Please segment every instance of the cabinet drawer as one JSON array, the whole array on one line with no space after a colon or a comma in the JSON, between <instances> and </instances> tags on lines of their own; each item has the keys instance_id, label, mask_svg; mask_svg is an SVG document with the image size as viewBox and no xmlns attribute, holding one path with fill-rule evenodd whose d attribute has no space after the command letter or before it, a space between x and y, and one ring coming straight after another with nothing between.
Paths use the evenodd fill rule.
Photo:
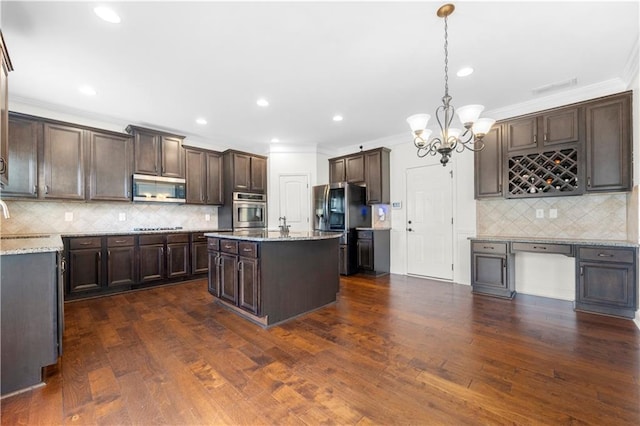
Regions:
<instances>
[{"instance_id":1,"label":"cabinet drawer","mask_svg":"<svg viewBox=\"0 0 640 426\"><path fill-rule=\"evenodd\" d=\"M134 236L113 236L107 238L107 246L110 247L129 246L133 246L134 244L134 240L135 240Z\"/></svg>"},{"instance_id":2,"label":"cabinet drawer","mask_svg":"<svg viewBox=\"0 0 640 426\"><path fill-rule=\"evenodd\" d=\"M220 239L216 238L209 237L207 242L208 248L208 250L212 250L219 251L220 247Z\"/></svg>"},{"instance_id":3,"label":"cabinet drawer","mask_svg":"<svg viewBox=\"0 0 640 426\"><path fill-rule=\"evenodd\" d=\"M472 242L472 252L479 252L499 254L507 254L507 243L499 242Z\"/></svg>"},{"instance_id":4,"label":"cabinet drawer","mask_svg":"<svg viewBox=\"0 0 640 426\"><path fill-rule=\"evenodd\" d=\"M580 260L587 260L607 262L633 263L635 256L635 250L630 248L619 248L603 247L599 248L593 247L587 248L581 246L578 250L578 255Z\"/></svg>"},{"instance_id":5,"label":"cabinet drawer","mask_svg":"<svg viewBox=\"0 0 640 426\"><path fill-rule=\"evenodd\" d=\"M238 246L239 248L239 255L245 257L257 258L258 256L258 243L246 242L240 242Z\"/></svg>"},{"instance_id":6,"label":"cabinet drawer","mask_svg":"<svg viewBox=\"0 0 640 426\"><path fill-rule=\"evenodd\" d=\"M101 241L102 241L101 237L87 237L85 238L71 238L69 244L69 248L73 250L76 249L97 248L101 248Z\"/></svg>"},{"instance_id":7,"label":"cabinet drawer","mask_svg":"<svg viewBox=\"0 0 640 426\"><path fill-rule=\"evenodd\" d=\"M567 244L556 244L534 243L527 243L513 242L512 245L512 251L520 251L531 252L546 253L555 254L572 255L572 246Z\"/></svg>"},{"instance_id":8,"label":"cabinet drawer","mask_svg":"<svg viewBox=\"0 0 640 426\"><path fill-rule=\"evenodd\" d=\"M238 241L230 240L221 240L220 243L220 250L227 253L237 254L238 252Z\"/></svg>"},{"instance_id":9,"label":"cabinet drawer","mask_svg":"<svg viewBox=\"0 0 640 426\"><path fill-rule=\"evenodd\" d=\"M165 236L161 234L154 234L152 235L141 235L139 238L139 245L145 245L164 244L165 238Z\"/></svg>"},{"instance_id":10,"label":"cabinet drawer","mask_svg":"<svg viewBox=\"0 0 640 426\"><path fill-rule=\"evenodd\" d=\"M168 243L188 243L189 241L189 235L187 234L170 234L166 236L167 242Z\"/></svg>"},{"instance_id":11,"label":"cabinet drawer","mask_svg":"<svg viewBox=\"0 0 640 426\"><path fill-rule=\"evenodd\" d=\"M357 238L360 239L373 239L373 231L357 231Z\"/></svg>"},{"instance_id":12,"label":"cabinet drawer","mask_svg":"<svg viewBox=\"0 0 640 426\"><path fill-rule=\"evenodd\" d=\"M192 242L194 243L199 242L203 242L207 241L207 237L205 235L204 237L204 232L200 232L202 233L193 233L191 234Z\"/></svg>"}]
</instances>

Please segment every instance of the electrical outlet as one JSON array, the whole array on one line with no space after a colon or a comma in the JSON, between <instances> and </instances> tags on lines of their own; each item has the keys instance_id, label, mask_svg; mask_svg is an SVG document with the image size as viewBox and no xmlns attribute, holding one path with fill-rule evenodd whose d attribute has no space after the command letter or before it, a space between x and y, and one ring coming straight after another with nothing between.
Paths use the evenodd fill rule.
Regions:
<instances>
[{"instance_id":1,"label":"electrical outlet","mask_svg":"<svg viewBox=\"0 0 640 426\"><path fill-rule=\"evenodd\" d=\"M65 222L69 222L73 221L73 212L65 212L64 219Z\"/></svg>"},{"instance_id":2,"label":"electrical outlet","mask_svg":"<svg viewBox=\"0 0 640 426\"><path fill-rule=\"evenodd\" d=\"M119 221L126 221L126 213L121 212L120 214L119 212Z\"/></svg>"},{"instance_id":3,"label":"electrical outlet","mask_svg":"<svg viewBox=\"0 0 640 426\"><path fill-rule=\"evenodd\" d=\"M211 219L211 218L210 214L205 214L205 221L210 221Z\"/></svg>"},{"instance_id":4,"label":"electrical outlet","mask_svg":"<svg viewBox=\"0 0 640 426\"><path fill-rule=\"evenodd\" d=\"M536 209L536 218L541 219L539 218L544 218L544 209Z\"/></svg>"},{"instance_id":5,"label":"electrical outlet","mask_svg":"<svg viewBox=\"0 0 640 426\"><path fill-rule=\"evenodd\" d=\"M558 214L557 209L549 209L549 218L557 218L558 216Z\"/></svg>"}]
</instances>

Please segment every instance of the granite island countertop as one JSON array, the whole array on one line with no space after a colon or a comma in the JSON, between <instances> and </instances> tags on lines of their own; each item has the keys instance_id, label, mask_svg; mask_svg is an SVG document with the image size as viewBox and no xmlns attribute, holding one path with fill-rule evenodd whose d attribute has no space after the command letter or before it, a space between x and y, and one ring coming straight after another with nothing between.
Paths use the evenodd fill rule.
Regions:
<instances>
[{"instance_id":1,"label":"granite island countertop","mask_svg":"<svg viewBox=\"0 0 640 426\"><path fill-rule=\"evenodd\" d=\"M12 255L36 253L63 251L63 243L60 234L23 234L21 235L2 235L0 238L0 255Z\"/></svg>"},{"instance_id":2,"label":"granite island countertop","mask_svg":"<svg viewBox=\"0 0 640 426\"><path fill-rule=\"evenodd\" d=\"M543 238L533 237L511 236L477 236L467 238L472 241L484 241L507 242L529 243L550 244L584 245L595 246L633 247L639 247L640 244L636 242L617 240L584 239L558 238Z\"/></svg>"},{"instance_id":3,"label":"granite island countertop","mask_svg":"<svg viewBox=\"0 0 640 426\"><path fill-rule=\"evenodd\" d=\"M291 231L285 235L279 231L257 229L255 230L245 230L229 232L210 232L203 234L207 237L242 240L259 242L270 241L283 241L306 240L322 240L335 238L339 238L344 234L340 232L312 231L300 232Z\"/></svg>"}]
</instances>

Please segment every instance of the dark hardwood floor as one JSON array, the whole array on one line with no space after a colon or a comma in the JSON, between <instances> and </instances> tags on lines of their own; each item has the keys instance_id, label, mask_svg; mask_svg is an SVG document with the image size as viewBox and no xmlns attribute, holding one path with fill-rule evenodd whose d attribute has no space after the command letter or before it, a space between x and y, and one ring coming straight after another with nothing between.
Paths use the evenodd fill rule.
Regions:
<instances>
[{"instance_id":1,"label":"dark hardwood floor","mask_svg":"<svg viewBox=\"0 0 640 426\"><path fill-rule=\"evenodd\" d=\"M214 304L204 280L67 304L63 356L57 365L47 369L47 386L1 400L2 424L101 424L110 425L133 424L362 424L551 424L640 425L640 332L633 322L571 311L571 303L521 295L512 301L471 295L469 287L394 275L374 279L361 276L343 278L337 304L265 330Z\"/></svg>"}]
</instances>

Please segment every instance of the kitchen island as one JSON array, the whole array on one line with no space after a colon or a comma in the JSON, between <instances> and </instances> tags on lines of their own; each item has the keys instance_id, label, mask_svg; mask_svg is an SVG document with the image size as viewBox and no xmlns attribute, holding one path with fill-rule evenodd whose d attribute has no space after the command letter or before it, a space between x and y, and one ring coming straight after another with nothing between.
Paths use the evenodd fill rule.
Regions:
<instances>
[{"instance_id":1,"label":"kitchen island","mask_svg":"<svg viewBox=\"0 0 640 426\"><path fill-rule=\"evenodd\" d=\"M340 233L326 232L292 232L288 233L259 230L246 230L233 232L205 233L208 240L209 261L208 290L221 305L264 327L271 326L335 302L339 288L338 254Z\"/></svg>"}]
</instances>

